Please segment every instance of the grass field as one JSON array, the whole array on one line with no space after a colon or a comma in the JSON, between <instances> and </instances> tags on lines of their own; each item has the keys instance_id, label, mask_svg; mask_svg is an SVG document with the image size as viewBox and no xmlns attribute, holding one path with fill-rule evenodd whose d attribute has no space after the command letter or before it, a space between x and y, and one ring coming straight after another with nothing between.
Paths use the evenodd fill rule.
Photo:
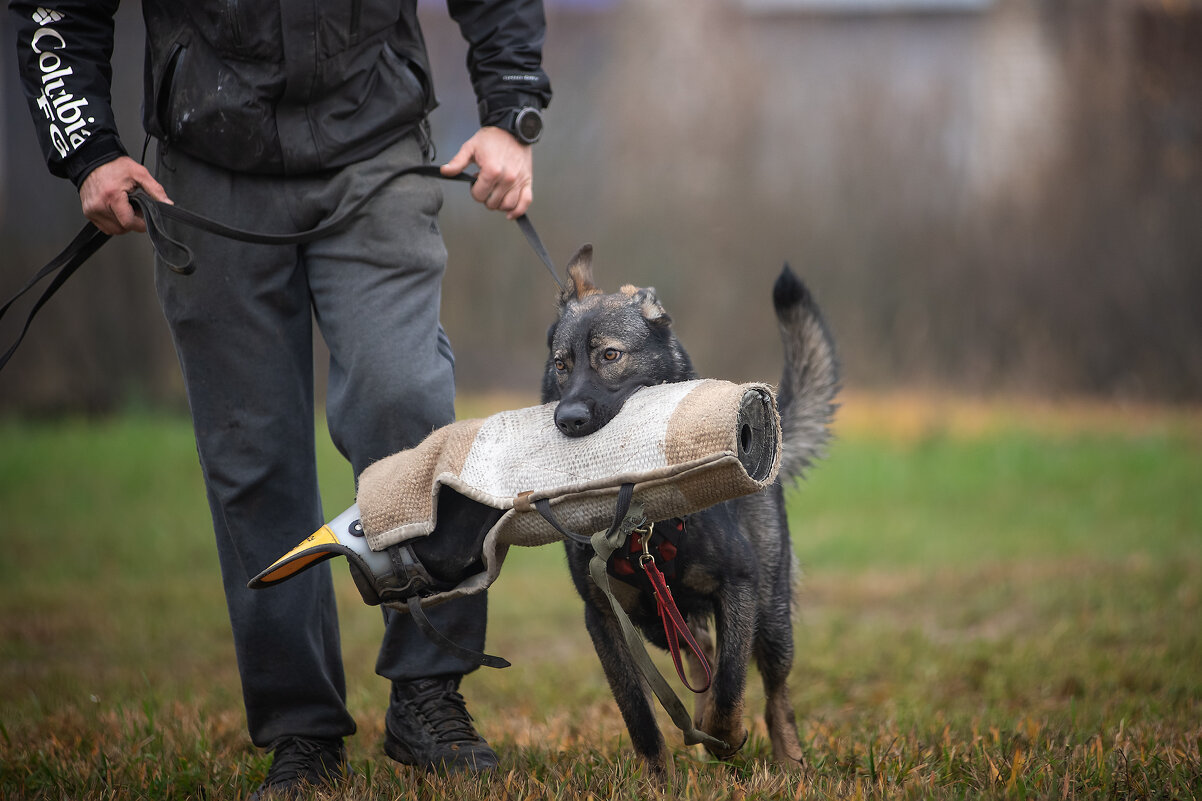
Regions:
<instances>
[{"instance_id":1,"label":"grass field","mask_svg":"<svg viewBox=\"0 0 1202 801\"><path fill-rule=\"evenodd\" d=\"M821 798L1202 798L1202 412L1029 404L931 403L923 398L850 398L829 458L789 500L795 545L806 571L792 688L810 773L784 774L769 763L758 682L750 686L751 739L735 761L719 764L684 746L665 719L665 732L676 753L673 782L659 787L642 775L591 649L558 547L514 550L491 597L489 650L516 663L508 671L477 671L463 685L479 726L501 755L501 770L486 779L427 777L393 765L380 751L386 685L372 673L379 628L379 611L363 606L341 564L336 565L350 704L361 728L347 744L356 778L334 797L394 799ZM241 798L258 785L268 761L247 739L206 507L188 425L183 419L142 415L99 422L0 422L0 796L6 799ZM351 502L349 470L323 445L321 463L327 513L339 512Z\"/></svg>"}]
</instances>

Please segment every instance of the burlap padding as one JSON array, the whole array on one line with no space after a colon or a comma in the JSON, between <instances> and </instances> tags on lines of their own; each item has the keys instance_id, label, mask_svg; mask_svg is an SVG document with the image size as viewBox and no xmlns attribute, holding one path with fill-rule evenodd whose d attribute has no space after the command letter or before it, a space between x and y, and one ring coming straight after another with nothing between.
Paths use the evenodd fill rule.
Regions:
<instances>
[{"instance_id":1,"label":"burlap padding","mask_svg":"<svg viewBox=\"0 0 1202 801\"><path fill-rule=\"evenodd\" d=\"M649 519L657 520L686 515L730 499L758 491L775 479L780 457L780 425L773 401L771 408L771 430L762 435L775 437L775 456L769 474L758 481L750 476L738 457L739 409L748 391L772 392L766 385L700 380L645 388L633 394L613 421L588 437L570 438L554 427L554 404L503 412L483 420L459 421L435 431L416 448L397 453L370 466L361 474L357 499L368 544L375 550L428 534L435 529L438 493L445 486L481 503L506 511L484 540L485 571L428 603L481 591L495 580L509 545L540 546L563 538L529 505L547 498L562 526L587 535L610 526L617 492L623 483L632 483Z\"/></svg>"}]
</instances>

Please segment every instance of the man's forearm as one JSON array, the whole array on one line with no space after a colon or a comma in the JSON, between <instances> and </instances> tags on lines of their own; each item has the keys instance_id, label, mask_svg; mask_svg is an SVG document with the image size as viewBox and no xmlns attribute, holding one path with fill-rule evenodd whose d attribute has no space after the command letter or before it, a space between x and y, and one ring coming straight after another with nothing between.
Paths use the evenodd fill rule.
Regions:
<instances>
[{"instance_id":1,"label":"man's forearm","mask_svg":"<svg viewBox=\"0 0 1202 801\"><path fill-rule=\"evenodd\" d=\"M111 104L111 57L113 46L113 16L118 4L115 0L39 0L35 2L12 2L8 5L16 33L19 76L30 108L38 140L51 173L71 179L78 187L93 169L126 153L119 139Z\"/></svg>"},{"instance_id":2,"label":"man's forearm","mask_svg":"<svg viewBox=\"0 0 1202 801\"><path fill-rule=\"evenodd\" d=\"M448 0L448 7L469 45L468 64L471 80L478 100L481 126L499 125L509 111L528 105L546 108L551 98L550 82L542 67L542 52L546 28L542 0Z\"/></svg>"}]
</instances>

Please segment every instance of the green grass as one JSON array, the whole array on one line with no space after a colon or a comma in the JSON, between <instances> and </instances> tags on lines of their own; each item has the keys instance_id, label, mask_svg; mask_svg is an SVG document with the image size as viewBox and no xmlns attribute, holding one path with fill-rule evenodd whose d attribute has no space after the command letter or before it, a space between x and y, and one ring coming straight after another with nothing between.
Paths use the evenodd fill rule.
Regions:
<instances>
[{"instance_id":1,"label":"green grass","mask_svg":"<svg viewBox=\"0 0 1202 801\"><path fill-rule=\"evenodd\" d=\"M913 437L865 426L842 431L829 457L789 499L795 544L806 571L791 686L810 773L786 774L770 764L757 678L749 685L750 742L733 762L718 764L683 746L665 718L665 734L675 749L676 776L665 788L648 781L635 759L583 627L558 547L514 550L491 597L489 650L516 663L506 671L477 671L463 685L480 728L501 753L502 769L490 779L425 777L394 765L380 752L386 685L372 674L380 614L362 604L343 568L336 568L351 707L361 729L347 744L356 776L337 798L619 798L1202 798L1202 442L1196 418L1171 417L1162 425L1048 426L1011 419L973 434L936 426ZM257 786L269 762L247 739L204 494L188 424L174 417L138 416L99 422L0 422L0 798L239 798ZM329 515L351 503L350 472L324 441L319 459Z\"/></svg>"}]
</instances>

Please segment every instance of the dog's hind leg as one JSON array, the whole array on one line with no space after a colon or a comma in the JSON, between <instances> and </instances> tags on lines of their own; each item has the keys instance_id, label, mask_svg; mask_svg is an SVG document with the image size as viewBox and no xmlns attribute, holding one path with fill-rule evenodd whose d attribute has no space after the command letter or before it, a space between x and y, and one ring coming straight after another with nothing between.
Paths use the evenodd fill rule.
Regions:
<instances>
[{"instance_id":1,"label":"dog's hind leg","mask_svg":"<svg viewBox=\"0 0 1202 801\"><path fill-rule=\"evenodd\" d=\"M792 767L804 767L805 763L787 683L788 675L792 662L792 649L791 630L780 631L779 618L774 618L766 627L777 631L766 630L762 627L757 637L755 652L762 678L766 697L765 718L773 750L773 757L776 762Z\"/></svg>"},{"instance_id":2,"label":"dog's hind leg","mask_svg":"<svg viewBox=\"0 0 1202 801\"><path fill-rule=\"evenodd\" d=\"M778 485L741 501L739 522L744 535L754 543L760 570L759 576L756 630L753 652L763 680L766 699L765 719L776 762L788 767L805 767L787 682L794 658L792 615L796 580L795 561L791 546L783 489Z\"/></svg>"},{"instance_id":3,"label":"dog's hind leg","mask_svg":"<svg viewBox=\"0 0 1202 801\"><path fill-rule=\"evenodd\" d=\"M636 752L644 759L655 776L665 778L670 774L672 766L662 734L658 727L645 684L624 640L618 622L611 612L599 610L594 601L585 601L585 622L614 697L632 740Z\"/></svg>"},{"instance_id":4,"label":"dog's hind leg","mask_svg":"<svg viewBox=\"0 0 1202 801\"><path fill-rule=\"evenodd\" d=\"M766 699L765 717L775 761L790 767L804 767L805 763L787 683L794 656L794 649L791 616L792 598L791 559L785 559L783 565L778 564L775 570L769 569L763 577L754 648L754 653L763 681Z\"/></svg>"}]
</instances>

